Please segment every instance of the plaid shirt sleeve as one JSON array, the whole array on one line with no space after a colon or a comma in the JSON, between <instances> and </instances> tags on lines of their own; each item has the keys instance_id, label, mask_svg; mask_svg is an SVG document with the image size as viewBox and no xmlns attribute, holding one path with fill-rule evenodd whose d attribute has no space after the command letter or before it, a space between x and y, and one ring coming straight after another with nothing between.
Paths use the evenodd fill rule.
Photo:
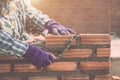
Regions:
<instances>
[{"instance_id":1,"label":"plaid shirt sleeve","mask_svg":"<svg viewBox=\"0 0 120 80\"><path fill-rule=\"evenodd\" d=\"M31 27L35 27L37 26L37 27L41 28L41 30L42 32L45 27L45 24L49 21L51 20L48 16L42 13L42 11L38 10L32 6L30 0L23 0L24 3L25 9L27 20L27 24L29 24L29 28L31 24ZM22 1L22 0L21 0L21 1ZM34 25L35 25L35 26L34 26Z\"/></svg>"},{"instance_id":2,"label":"plaid shirt sleeve","mask_svg":"<svg viewBox=\"0 0 120 80\"><path fill-rule=\"evenodd\" d=\"M28 44L24 43L23 42L12 37L9 33L5 31L0 29L0 54L11 55L9 56L14 56L19 59L22 58L22 57L25 53L28 48Z\"/></svg>"}]
</instances>

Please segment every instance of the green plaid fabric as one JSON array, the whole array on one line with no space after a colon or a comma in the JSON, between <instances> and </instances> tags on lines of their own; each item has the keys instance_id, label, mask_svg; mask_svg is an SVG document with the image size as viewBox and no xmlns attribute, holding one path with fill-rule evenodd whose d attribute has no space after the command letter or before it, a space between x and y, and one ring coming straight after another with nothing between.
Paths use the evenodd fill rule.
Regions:
<instances>
[{"instance_id":1,"label":"green plaid fabric","mask_svg":"<svg viewBox=\"0 0 120 80\"><path fill-rule=\"evenodd\" d=\"M33 34L38 32L39 35L43 30L44 30L46 22L48 22L50 20L48 16L43 14L40 10L38 10L31 6L30 0L14 0L17 2L15 2L17 9L17 11L8 18L5 17L0 15L0 29L1 27L0 32L0 54L11 55L16 57L17 58L21 58L26 51L28 47L28 44L24 43L18 39L22 38L21 37L21 36L24 32L25 31L29 33L33 33Z\"/></svg>"}]
</instances>

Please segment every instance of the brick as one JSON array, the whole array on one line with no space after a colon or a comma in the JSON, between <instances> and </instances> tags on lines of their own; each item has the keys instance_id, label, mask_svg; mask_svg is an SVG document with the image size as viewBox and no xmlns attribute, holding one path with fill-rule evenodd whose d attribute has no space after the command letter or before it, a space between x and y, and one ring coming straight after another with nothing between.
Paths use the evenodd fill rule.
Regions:
<instances>
[{"instance_id":1,"label":"brick","mask_svg":"<svg viewBox=\"0 0 120 80\"><path fill-rule=\"evenodd\" d=\"M13 77L3 77L5 78L0 78L0 80L22 80L19 78L15 77L11 78Z\"/></svg>"},{"instance_id":2,"label":"brick","mask_svg":"<svg viewBox=\"0 0 120 80\"><path fill-rule=\"evenodd\" d=\"M103 75L96 75L94 79L95 80L111 80L111 75L107 74Z\"/></svg>"},{"instance_id":3,"label":"brick","mask_svg":"<svg viewBox=\"0 0 120 80\"><path fill-rule=\"evenodd\" d=\"M0 64L0 73L6 73L11 71L11 65L9 64Z\"/></svg>"},{"instance_id":4,"label":"brick","mask_svg":"<svg viewBox=\"0 0 120 80\"><path fill-rule=\"evenodd\" d=\"M81 34L80 36L81 40L81 44L110 44L110 38L108 34Z\"/></svg>"},{"instance_id":5,"label":"brick","mask_svg":"<svg viewBox=\"0 0 120 80\"><path fill-rule=\"evenodd\" d=\"M67 51L61 56L64 58L87 58L91 56L92 54L92 50L90 49L71 49Z\"/></svg>"},{"instance_id":6,"label":"brick","mask_svg":"<svg viewBox=\"0 0 120 80\"><path fill-rule=\"evenodd\" d=\"M15 57L11 56L1 55L0 53L0 60L15 60Z\"/></svg>"},{"instance_id":7,"label":"brick","mask_svg":"<svg viewBox=\"0 0 120 80\"><path fill-rule=\"evenodd\" d=\"M62 39L66 39L66 40L72 37L73 36L75 35L70 34L72 35L53 35L49 34L45 36L45 40L54 39L52 38L59 39L57 38Z\"/></svg>"},{"instance_id":8,"label":"brick","mask_svg":"<svg viewBox=\"0 0 120 80\"><path fill-rule=\"evenodd\" d=\"M52 42L47 41L46 44L47 45L58 45L65 44L67 41L68 40L64 41L61 40L60 42L58 41L50 41ZM75 45L76 43L73 41L71 45Z\"/></svg>"},{"instance_id":9,"label":"brick","mask_svg":"<svg viewBox=\"0 0 120 80\"><path fill-rule=\"evenodd\" d=\"M108 34L80 34L81 40L82 38L85 39L110 39L110 35Z\"/></svg>"},{"instance_id":10,"label":"brick","mask_svg":"<svg viewBox=\"0 0 120 80\"><path fill-rule=\"evenodd\" d=\"M54 45L65 44L69 39L70 38L74 35L49 35L45 37L45 39L46 43L45 41L46 45ZM76 43L75 39L72 43L72 45L75 45Z\"/></svg>"},{"instance_id":11,"label":"brick","mask_svg":"<svg viewBox=\"0 0 120 80\"><path fill-rule=\"evenodd\" d=\"M112 76L112 80L120 80L120 77L118 76Z\"/></svg>"},{"instance_id":12,"label":"brick","mask_svg":"<svg viewBox=\"0 0 120 80\"><path fill-rule=\"evenodd\" d=\"M15 64L14 67L14 72L41 72L43 70L37 70L34 65L30 64Z\"/></svg>"},{"instance_id":13,"label":"brick","mask_svg":"<svg viewBox=\"0 0 120 80\"><path fill-rule=\"evenodd\" d=\"M77 67L77 66L76 62L56 62L52 63L49 67L48 65L47 70L54 71L75 71Z\"/></svg>"},{"instance_id":14,"label":"brick","mask_svg":"<svg viewBox=\"0 0 120 80\"><path fill-rule=\"evenodd\" d=\"M110 62L102 62L94 61L91 61L87 62L81 62L80 65L80 69L83 70L109 70L110 68Z\"/></svg>"},{"instance_id":15,"label":"brick","mask_svg":"<svg viewBox=\"0 0 120 80\"><path fill-rule=\"evenodd\" d=\"M57 77L49 76L40 76L42 77L38 76L40 77L29 77L28 80L57 80Z\"/></svg>"},{"instance_id":16,"label":"brick","mask_svg":"<svg viewBox=\"0 0 120 80\"><path fill-rule=\"evenodd\" d=\"M97 57L110 57L110 48L98 48L97 51Z\"/></svg>"},{"instance_id":17,"label":"brick","mask_svg":"<svg viewBox=\"0 0 120 80\"><path fill-rule=\"evenodd\" d=\"M62 75L61 80L89 80L89 76L87 75Z\"/></svg>"}]
</instances>

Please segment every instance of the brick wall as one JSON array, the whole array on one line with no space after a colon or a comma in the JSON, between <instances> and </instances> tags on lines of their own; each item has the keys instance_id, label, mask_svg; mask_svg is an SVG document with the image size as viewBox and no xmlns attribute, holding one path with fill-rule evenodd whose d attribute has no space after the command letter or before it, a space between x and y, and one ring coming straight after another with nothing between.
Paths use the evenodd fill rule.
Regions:
<instances>
[{"instance_id":1,"label":"brick wall","mask_svg":"<svg viewBox=\"0 0 120 80\"><path fill-rule=\"evenodd\" d=\"M34 6L38 9L42 10L45 14L49 15L50 18L54 19L64 25L64 26L73 28L75 30L80 33L108 33L109 31L109 0L31 0L33 5Z\"/></svg>"},{"instance_id":2,"label":"brick wall","mask_svg":"<svg viewBox=\"0 0 120 80\"><path fill-rule=\"evenodd\" d=\"M110 6L111 4L110 12L110 16L111 20L110 18L110 24L111 32L115 32L116 33L120 36L120 30L119 32L120 28L120 0L110 0Z\"/></svg>"},{"instance_id":3,"label":"brick wall","mask_svg":"<svg viewBox=\"0 0 120 80\"><path fill-rule=\"evenodd\" d=\"M109 35L105 34L81 34L71 45L69 49L63 54L61 58L56 60L49 66L46 69L42 70L38 70L31 64L25 59L20 60L16 60L15 58L2 55L0 55L0 80L111 80L110 69L110 59L109 61L110 53L110 40ZM56 46L60 46L64 45L67 40L71 37L71 35L67 36L59 35L60 36L52 35L48 35L50 36L46 36L45 44L49 46L49 47ZM56 56L56 52L54 52ZM52 50L51 52L53 52Z\"/></svg>"}]
</instances>

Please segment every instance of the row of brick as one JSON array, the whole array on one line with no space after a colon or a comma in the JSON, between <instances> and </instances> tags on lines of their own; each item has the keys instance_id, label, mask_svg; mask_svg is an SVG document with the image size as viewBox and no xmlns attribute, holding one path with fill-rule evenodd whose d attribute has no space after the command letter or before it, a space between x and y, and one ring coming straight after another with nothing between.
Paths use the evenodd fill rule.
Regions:
<instances>
[{"instance_id":1,"label":"row of brick","mask_svg":"<svg viewBox=\"0 0 120 80\"><path fill-rule=\"evenodd\" d=\"M71 50L67 50L62 57L63 58L90 58L88 57L92 56L93 52L92 49L69 49ZM96 52L97 57L110 57L110 48L98 48L97 47ZM6 56L4 55L0 55L0 60L15 60L15 58L13 57Z\"/></svg>"},{"instance_id":2,"label":"row of brick","mask_svg":"<svg viewBox=\"0 0 120 80\"><path fill-rule=\"evenodd\" d=\"M105 34L96 34L98 35L90 34L85 35L87 34L81 34L79 38L80 38L80 44L93 44L91 45L100 44L110 44L110 39L109 35ZM52 45L65 44L66 41L70 39L68 38L70 38L74 35L69 35L65 36L59 35L60 36L56 35L58 36L53 35L50 35L46 36L45 40L46 38L45 42L46 40L46 45ZM73 45L78 44L75 40L74 40L72 44Z\"/></svg>"},{"instance_id":3,"label":"row of brick","mask_svg":"<svg viewBox=\"0 0 120 80\"><path fill-rule=\"evenodd\" d=\"M74 45L75 46L70 46L70 48L63 54L62 59L59 59L55 61L50 65L43 70L38 70L31 64L25 59L20 60L23 62L18 61L13 57L9 57L2 55L0 55L0 77L2 74L9 74L16 75L14 79L14 76L10 76L9 76L11 80L17 80L21 80L21 78L25 78L22 80L110 80L111 78L111 76L106 74L109 74L110 67L111 63L108 58L110 57L110 40L109 35L105 34L82 34L75 40L74 40L72 45ZM64 42L64 43L74 35L56 35L47 35L45 41L46 41L46 45L53 46L55 45L56 46L60 44ZM9 80L6 75L5 75L1 77L0 78L2 80ZM47 75L50 73L54 73L50 76ZM20 77L22 74L23 72L23 76L21 77ZM91 59L91 58L95 58L96 59ZM38 75L39 73L40 75L39 77ZM97 75L100 74L102 75ZM44 76L45 75L46 75L48 76ZM59 44L57 44L58 42ZM82 44L82 48L81 46ZM35 75L36 73L37 75ZM13 77L13 79L11 78ZM28 73L30 74L27 74ZM27 75L24 75L25 74ZM85 74L87 75L84 75ZM25 79L26 78L28 79Z\"/></svg>"},{"instance_id":4,"label":"row of brick","mask_svg":"<svg viewBox=\"0 0 120 80\"><path fill-rule=\"evenodd\" d=\"M79 69L77 69L78 67L77 63L73 61L72 62L68 61L67 61L65 62L55 62L51 64L51 65L46 68L46 70L51 71L75 71ZM87 62L81 62L79 63L80 69L81 70L109 70L110 68L110 62L100 62L94 61L91 61ZM38 70L31 64L15 64L13 67L14 72L40 72L43 70ZM0 73L2 73L11 72L11 68L13 66L10 64L0 64Z\"/></svg>"},{"instance_id":5,"label":"row of brick","mask_svg":"<svg viewBox=\"0 0 120 80\"><path fill-rule=\"evenodd\" d=\"M91 77L88 75L61 75L61 79L59 80L90 80ZM25 80L57 80L59 79L55 76L37 76L33 77L29 77ZM111 75L107 74L105 75L97 75L92 79L95 80L111 80ZM21 78L17 77L3 77L5 78L0 78L0 80L23 80ZM117 80L117 79L116 78L116 80Z\"/></svg>"}]
</instances>

